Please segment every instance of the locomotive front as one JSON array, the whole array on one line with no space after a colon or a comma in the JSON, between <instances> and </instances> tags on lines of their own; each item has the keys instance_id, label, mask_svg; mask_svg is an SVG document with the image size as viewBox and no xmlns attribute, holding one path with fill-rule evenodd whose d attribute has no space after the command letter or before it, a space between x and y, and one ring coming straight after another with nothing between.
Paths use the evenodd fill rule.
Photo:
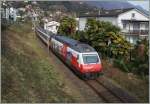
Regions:
<instances>
[{"instance_id":1,"label":"locomotive front","mask_svg":"<svg viewBox=\"0 0 150 104\"><path fill-rule=\"evenodd\" d=\"M84 75L84 77L89 78L94 78L98 77L100 73L102 70L102 66L100 58L97 52L91 52L87 53L82 53L81 69L81 71Z\"/></svg>"},{"instance_id":2,"label":"locomotive front","mask_svg":"<svg viewBox=\"0 0 150 104\"><path fill-rule=\"evenodd\" d=\"M83 71L86 72L97 72L101 71L102 67L101 66L101 62L99 57L98 54L94 53L96 54L82 54L83 64Z\"/></svg>"}]
</instances>

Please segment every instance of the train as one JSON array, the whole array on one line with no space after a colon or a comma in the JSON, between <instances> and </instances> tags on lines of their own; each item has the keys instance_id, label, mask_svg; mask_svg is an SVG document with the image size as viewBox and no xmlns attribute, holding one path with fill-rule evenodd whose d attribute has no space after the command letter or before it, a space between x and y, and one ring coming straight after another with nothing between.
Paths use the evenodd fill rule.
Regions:
<instances>
[{"instance_id":1,"label":"train","mask_svg":"<svg viewBox=\"0 0 150 104\"><path fill-rule=\"evenodd\" d=\"M98 54L95 49L87 44L83 43L73 39L67 37L60 34L55 34L48 32L42 28L40 27L35 27L35 30L36 34L49 48L51 50L66 64L82 79L86 80L89 79L94 79L98 77L102 71L102 65L101 60Z\"/></svg>"}]
</instances>

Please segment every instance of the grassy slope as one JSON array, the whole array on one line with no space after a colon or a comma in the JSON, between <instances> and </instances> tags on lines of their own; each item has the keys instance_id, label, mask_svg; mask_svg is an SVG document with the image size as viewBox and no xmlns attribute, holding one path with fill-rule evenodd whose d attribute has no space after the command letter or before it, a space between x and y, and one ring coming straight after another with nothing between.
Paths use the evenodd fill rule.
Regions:
<instances>
[{"instance_id":1,"label":"grassy slope","mask_svg":"<svg viewBox=\"0 0 150 104\"><path fill-rule=\"evenodd\" d=\"M4 31L2 31L2 61L1 59L2 65L1 71L2 79L2 89L1 87L2 102L74 102L74 100L71 95L68 94L64 89L64 84L59 80L61 79L59 74L54 70L52 65L49 64L48 57L44 54L43 50L37 45L39 44L35 38L35 34L32 32L30 23L26 24L15 25L11 26Z\"/></svg>"},{"instance_id":2,"label":"grassy slope","mask_svg":"<svg viewBox=\"0 0 150 104\"><path fill-rule=\"evenodd\" d=\"M105 60L103 60L103 64L105 71L104 69L105 76L112 80L113 81L117 82L119 86L125 89L136 96L141 103L144 103L142 102L147 103L149 100L149 83L147 79L142 79L137 76L130 73L126 73L119 70L121 69L116 68L109 64L108 64L109 62Z\"/></svg>"}]
</instances>

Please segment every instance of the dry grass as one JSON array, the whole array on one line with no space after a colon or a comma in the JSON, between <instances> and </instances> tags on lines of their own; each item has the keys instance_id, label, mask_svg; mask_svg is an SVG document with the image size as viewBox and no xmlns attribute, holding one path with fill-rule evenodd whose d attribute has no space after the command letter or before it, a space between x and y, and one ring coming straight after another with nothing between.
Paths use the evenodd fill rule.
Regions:
<instances>
[{"instance_id":1,"label":"dry grass","mask_svg":"<svg viewBox=\"0 0 150 104\"><path fill-rule=\"evenodd\" d=\"M117 68L113 67L113 65L107 63L109 63L109 62L105 60L103 60L104 72L105 76L113 80L114 81L123 88L127 90L130 93L138 98L140 102L145 103L147 103L149 99L149 84L147 80L146 79L142 79L138 76L131 73L127 73L123 72Z\"/></svg>"},{"instance_id":2,"label":"dry grass","mask_svg":"<svg viewBox=\"0 0 150 104\"><path fill-rule=\"evenodd\" d=\"M1 90L2 100L3 104L5 102L9 103L10 102L16 103L16 102L20 103L21 102L68 102L74 102L74 100L72 96L68 94L66 90L63 90L65 86L64 87L64 83L59 79L61 79L59 74L53 69L53 65L50 65L48 60L47 57L44 52L38 45L39 44L35 38L35 35L31 29L31 24L29 23L25 23L27 24L13 25L11 26L4 31L2 31L2 61L1 59L2 65L2 70L1 68L2 74L2 86Z\"/></svg>"}]
</instances>

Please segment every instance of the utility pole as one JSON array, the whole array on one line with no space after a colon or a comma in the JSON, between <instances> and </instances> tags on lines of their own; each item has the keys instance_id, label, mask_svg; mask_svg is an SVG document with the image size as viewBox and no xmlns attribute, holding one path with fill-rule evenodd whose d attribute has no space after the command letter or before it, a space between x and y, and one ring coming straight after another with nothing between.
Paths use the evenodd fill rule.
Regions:
<instances>
[{"instance_id":1,"label":"utility pole","mask_svg":"<svg viewBox=\"0 0 150 104\"><path fill-rule=\"evenodd\" d=\"M108 52L109 61L111 64L111 58L110 60L111 53L111 49L110 45L111 43L111 39L109 39L108 42L108 50L107 54Z\"/></svg>"},{"instance_id":2,"label":"utility pole","mask_svg":"<svg viewBox=\"0 0 150 104\"><path fill-rule=\"evenodd\" d=\"M130 38L131 34L130 29L130 21L132 20L129 20L129 41L131 45ZM130 52L130 57L129 55L130 58L130 62L131 60L131 46L129 50Z\"/></svg>"}]
</instances>

